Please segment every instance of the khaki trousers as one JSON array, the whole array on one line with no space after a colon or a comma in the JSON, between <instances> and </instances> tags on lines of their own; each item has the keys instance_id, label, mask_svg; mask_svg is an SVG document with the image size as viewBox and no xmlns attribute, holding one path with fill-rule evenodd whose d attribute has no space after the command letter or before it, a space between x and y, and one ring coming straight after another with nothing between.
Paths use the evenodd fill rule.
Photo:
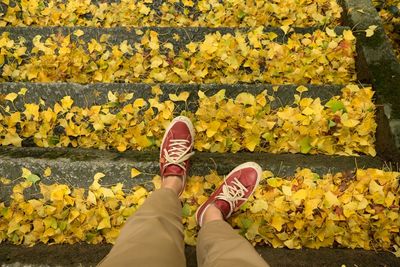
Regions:
<instances>
[{"instance_id":1,"label":"khaki trousers","mask_svg":"<svg viewBox=\"0 0 400 267\"><path fill-rule=\"evenodd\" d=\"M183 229L181 221L181 215L182 211L181 202L173 191L169 189L160 189L153 192L135 214L128 219L111 251L98 265L102 267L108 266L119 267L125 266L150 267L182 267L186 266L186 262L184 250ZM197 242L197 259L199 267L207 266L236 267L262 267L269 266L256 251L249 242L233 230L229 224L223 221L212 221L204 225L199 232Z\"/></svg>"}]
</instances>

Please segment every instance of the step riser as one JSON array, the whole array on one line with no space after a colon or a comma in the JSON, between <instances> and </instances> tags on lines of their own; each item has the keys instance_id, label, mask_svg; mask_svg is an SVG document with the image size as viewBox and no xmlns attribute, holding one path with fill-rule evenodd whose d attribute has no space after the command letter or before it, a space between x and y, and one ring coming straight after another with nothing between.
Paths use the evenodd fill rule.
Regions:
<instances>
[{"instance_id":1,"label":"step riser","mask_svg":"<svg viewBox=\"0 0 400 267\"><path fill-rule=\"evenodd\" d=\"M399 88L400 72L400 63L396 57L391 44L384 30L384 25L372 2L368 0L339 0L338 3L342 6L344 10L342 14L344 24L350 26L353 30L357 39L357 58L356 65L358 78L363 81L369 80L372 84L377 96L378 104L382 104L385 108L385 116L391 121L384 124L390 127L391 133L379 136L383 138L378 142L388 144L382 153L387 155L388 160L394 159L400 162L400 92ZM378 26L372 37L367 37L364 30L373 25Z\"/></svg>"},{"instance_id":2,"label":"step riser","mask_svg":"<svg viewBox=\"0 0 400 267\"><path fill-rule=\"evenodd\" d=\"M251 28L236 28L220 27L216 28L196 27L186 27L182 28L168 27L141 27L129 28L121 27L105 28L83 27L0 27L0 35L4 32L9 32L12 39L17 40L22 35L26 41L25 43L28 48L32 48L32 39L38 35L42 36L42 42L53 34L65 36L71 35L71 41L83 40L86 43L93 39L98 40L102 34L106 34L111 35L107 43L114 44L118 44L126 40L131 44L140 43L143 34L138 35L136 32L138 30L144 33L147 31L157 31L160 44L168 42L172 43L175 48L184 48L187 43L194 42L198 42L203 41L206 35L218 32L222 35L227 34L235 35L235 32L239 32L242 34L246 34L252 30ZM285 34L282 29L275 27L264 27L264 33L272 32L277 34L275 41L279 43L286 43L288 38L294 33L303 34L311 34L317 30L324 30L324 27L313 27L303 28L295 27L292 31ZM349 30L349 27L341 26L337 26L333 29L337 35L342 35L344 30ZM73 34L77 30L81 30L85 33L78 38ZM177 42L174 38L174 35L178 35L179 39Z\"/></svg>"},{"instance_id":3,"label":"step riser","mask_svg":"<svg viewBox=\"0 0 400 267\"><path fill-rule=\"evenodd\" d=\"M94 107L87 103L88 98L95 100L96 91L91 95L82 95L78 98L85 107L72 106L74 98L59 99L59 103L48 108L39 106L39 99L28 105L24 96L18 96L20 112L14 112L14 106L11 102L17 95L17 91L6 96L6 111L2 118L2 133L5 138L1 145L54 147L76 147L125 150L139 150L160 145L164 128L174 116L185 115L191 118L198 134L193 148L200 151L221 152L246 150L279 153L318 153L344 155L353 155L360 153L375 155L374 144L374 132L376 125L374 118L375 107L372 101L373 93L370 88L362 89L354 85L345 87L339 96L330 98L330 103L321 103L319 98L301 98L301 91L307 91L307 87L282 87L277 94L269 89L270 96L263 93L256 96L244 92L236 98L226 98L223 91L207 98L201 95L200 90L188 100L188 107L183 100L176 107L172 101L159 102L155 99L149 99L148 103L142 99L138 100L128 100L122 103L117 103L116 96L108 96L110 104ZM320 95L318 89L329 88L323 93L327 96L339 87L314 87L309 95ZM205 88L199 87L209 94L219 90L221 86ZM169 93L173 85L164 95L164 99L173 98ZM295 96L298 99L290 104L288 100ZM236 87L231 87L228 91L233 95ZM141 88L148 93L143 96L148 99L149 89ZM272 96L275 100L271 107L269 100ZM259 92L261 87L252 87ZM245 88L238 86L241 93ZM103 100L107 93L103 91ZM60 93L60 88L54 89ZM356 104L361 101L364 105ZM43 92L44 96L50 92Z\"/></svg>"},{"instance_id":4,"label":"step riser","mask_svg":"<svg viewBox=\"0 0 400 267\"><path fill-rule=\"evenodd\" d=\"M278 25L285 23L301 26L326 25L337 25L340 21L340 6L334 1L326 2L320 1L318 6L315 2L308 2L299 4L295 1L291 1L287 4L265 1L236 2L228 1L191 1L192 5L178 1L174 4L169 1L133 1L138 5L132 6L132 1L115 1L111 0L103 1L96 0L87 2L80 1L77 11L65 17L63 15L70 10L61 4L67 2L51 1L57 3L53 5L53 9L47 10L47 14L43 15L42 9L48 6L45 0L33 13L30 6L22 6L22 10L15 16L12 9L8 10L8 6L2 2L1 6L5 17L0 22L6 25L31 26L42 25L88 25L106 27L123 25L130 26L198 26L217 27L223 25L233 27L241 26ZM18 1L11 0L9 6L13 8ZM300 16L293 16L293 12L303 13ZM120 12L122 10L129 12ZM58 15L57 19L53 18Z\"/></svg>"},{"instance_id":5,"label":"step riser","mask_svg":"<svg viewBox=\"0 0 400 267\"><path fill-rule=\"evenodd\" d=\"M105 186L121 182L126 189L139 184L152 190L151 178L159 172L158 151L154 150L141 152L116 153L109 151L75 149L56 149L0 147L0 176L14 179L10 185L0 187L0 202L9 203L13 185L21 181L21 168L26 168L41 176L47 167L53 171L49 178L42 177L41 181L47 184L57 183L88 189L96 173L101 172L106 175L100 183ZM254 161L260 164L264 170L270 170L278 176L290 179L297 167L308 168L319 174L343 172L346 177L357 168L382 168L383 163L380 159L365 156L357 157L341 157L321 156L256 154L250 153L226 154L198 153L192 159L191 175L205 175L214 170L221 174L226 174L239 163L246 161ZM15 100L15 109L23 109L25 103L38 103L40 97L46 101L46 106L51 107L63 97L69 95L75 100L74 105L85 107L108 102L107 95L109 91L115 92L134 93L134 98L150 98L151 84L100 84L96 85L56 84L5 83L0 85L0 94L18 93L21 87L27 87L29 93L22 99ZM271 265L290 266L309 266L310 262L318 266L334 265L363 266L399 266L400 261L387 252L383 253L350 250L324 249L318 251L304 250L298 251L276 250L257 247L258 251ZM43 258L50 265L71 265L71 262L85 266L94 265L109 252L111 245L97 246L76 245L68 246L40 246L30 249L0 244L0 265L18 263L43 266ZM366 25L357 23L351 28L356 30L358 39L356 64L358 79L363 82L372 82L378 93L378 101L383 100L383 104L392 103L394 120L390 123L399 128L399 106L396 100L399 93L391 94L387 92L392 88L397 88L397 83L392 81L397 79L400 67L389 60L381 60L378 65L368 59L370 54L375 52L364 38ZM254 95L258 94L265 89L277 99L271 102L271 109L292 104L297 86L289 85L274 93L272 86L256 85L243 86L239 85L226 86L222 85L184 85L164 84L160 86L164 92L160 97L160 101L169 100L169 95L187 91L192 93L187 103L176 103L178 110L188 109L192 111L197 109L198 91L205 91L208 96L213 95L221 89L227 89L227 97L234 98L240 92L248 92ZM0 29L0 34L6 31L11 33L11 37L16 41L21 35L27 39L27 60L32 46L32 38L40 34L43 41L51 35L71 35L72 41L81 40L88 43L91 39L98 39L103 34L111 34L110 44L119 44L125 40L132 44L140 41L141 37L132 29L123 28L101 29L82 27L70 27L19 28L8 27ZM203 41L206 34L218 32L234 34L236 30L248 34L249 28L236 29L232 28L176 28L140 27L142 31L152 30L158 33L160 43L171 42L176 53L190 42ZM340 95L341 86L307 86L310 90L302 94L303 97L321 98L323 104L333 96ZM273 32L277 34L276 42L287 43L291 33L285 35L281 28L265 28L265 32ZM186 247L188 266L195 266L195 251L193 247ZM381 74L383 64L397 70L394 76L392 72L386 72L392 78L388 83ZM38 191L33 187L25 191L26 198L38 197ZM317 28L294 28L294 33L313 33ZM131 168L135 168L143 173L133 179L131 177ZM381 108L377 116L381 127L385 121ZM72 34L78 29L82 30L86 33L78 38ZM338 1L345 7L358 0ZM341 35L347 27L336 27L335 32ZM162 1L155 0L151 8L157 8ZM395 244L392 238L398 232L391 232L391 245ZM378 140L378 144L385 138L390 139L387 134ZM134 80L116 79L116 81L130 82ZM173 39L174 35L180 36L179 42ZM384 49L378 49L376 59ZM365 13L365 9L355 8L356 12L360 10ZM260 67L261 74L265 71L264 67ZM155 81L143 79L139 82ZM171 78L172 82L181 82ZM398 228L397 220L393 224ZM372 229L370 235L376 234ZM289 75L285 71L282 76ZM382 141L387 145L390 141ZM161 48L161 53L166 52ZM371 236L372 246L374 241ZM250 82L259 81L255 79Z\"/></svg>"},{"instance_id":6,"label":"step riser","mask_svg":"<svg viewBox=\"0 0 400 267\"><path fill-rule=\"evenodd\" d=\"M42 177L42 182L49 184L58 183L70 185L76 187L88 188L97 172L101 172L106 175L102 180L102 184L109 185L121 182L128 188L137 185L145 185L148 189L152 188L151 178L159 173L159 150L140 152L132 152L119 153L107 151L83 149L64 149L24 148L4 148L0 148L0 177L6 177L13 180L21 177L22 172L21 168L25 167L41 177L46 168L50 167L52 171L51 178ZM347 172L359 168L380 168L384 165L379 159L365 156L357 157L341 157L318 155L281 154L277 155L265 153L244 153L228 154L197 152L191 160L191 166L189 175L208 175L212 169L223 175L227 174L239 164L249 161L257 162L264 170L268 170L281 177L292 177L298 168L308 168L322 176L328 173ZM18 180L8 185L0 187L0 199L7 200L10 195L12 187ZM131 168L135 168L143 173L138 176L131 178ZM35 193L27 191L27 197Z\"/></svg>"},{"instance_id":7,"label":"step riser","mask_svg":"<svg viewBox=\"0 0 400 267\"><path fill-rule=\"evenodd\" d=\"M151 88L156 84L123 84L119 83L99 84L89 84L85 85L64 83L0 83L0 94L18 93L23 87L28 89L26 96L17 98L14 103L17 109L23 109L25 103L36 103L41 99L45 100L47 106L52 107L65 96L70 96L74 101L74 105L81 107L88 107L109 102L107 95L109 91L120 94L123 93L133 93L133 100L139 98L147 99L155 97L151 92ZM273 95L276 99L270 102L271 109L276 109L280 107L293 104L295 94L299 93L296 91L297 85L280 85L277 91L273 90L274 85L258 84L248 85L244 84L228 85L208 84L160 84L160 89L164 92L159 97L160 103L169 99L169 94L178 94L185 91L190 93L188 100L188 110L195 111L197 107L198 92L202 91L208 96L214 95L219 91L225 89L226 91L225 95L229 98L235 98L240 92L247 92L253 95L257 95L266 90L268 95ZM308 91L302 93L302 97L309 97L314 99L318 97L321 99L321 103L325 103L334 96L341 95L342 85L307 85ZM181 101L174 103L178 105L178 109L186 108L186 104ZM369 85L362 85L367 87Z\"/></svg>"},{"instance_id":8,"label":"step riser","mask_svg":"<svg viewBox=\"0 0 400 267\"><path fill-rule=\"evenodd\" d=\"M243 30L240 37L236 29L222 29L217 34L205 36L207 28L187 28L171 29L159 28L145 32L140 45L136 31L121 28L105 30L92 29L79 40L73 35L71 44L66 31L70 33L76 28L43 28L28 32L23 28L11 28L11 32L6 32L15 43L20 43L17 38L24 36L26 43L15 45L15 53L9 41L3 41L8 54L4 56L3 75L2 81L19 81L46 82L65 81L82 83L101 82L121 82L214 83L235 83L239 82L250 83L260 82L269 83L281 83L344 84L355 80L354 43L351 39L340 35L331 37L318 31L308 39L303 35L289 36L291 35L280 36L273 33L278 28L267 28L263 35L261 29ZM110 33L111 39L106 42L101 36L106 33ZM174 40L173 31L181 32L175 36L182 36L182 40ZM89 41L91 37L100 38L99 42ZM314 31L314 28L305 28L298 31ZM312 39L316 39L314 51ZM287 38L294 38L290 41L285 44ZM47 39L51 33L56 33L51 36L51 40ZM338 31L346 29L339 26ZM33 36L42 37L40 41ZM186 47L190 41L195 42ZM78 57L83 60L73 60ZM33 42L37 46L32 48ZM43 43L47 40L47 46ZM309 67L312 63L314 68ZM34 53L30 55L32 49Z\"/></svg>"},{"instance_id":9,"label":"step riser","mask_svg":"<svg viewBox=\"0 0 400 267\"><path fill-rule=\"evenodd\" d=\"M256 247L257 250L270 266L301 267L309 267L311 261L313 266L363 266L367 267L386 266L399 266L400 260L389 252L381 252L369 251L354 249L332 249L322 248L317 250L307 249L298 250L278 249L274 249L267 247ZM6 244L0 245L0 265L6 267L19 267L26 266L35 267L60 266L80 266L85 267L94 266L104 258L112 247L111 245L99 245L93 246L84 244L70 245L54 245L50 246L44 245L39 245L29 248L22 248L18 246ZM191 246L185 246L185 252L187 263L187 267L198 267L196 259L196 248ZM42 262L45 257L46 262Z\"/></svg>"}]
</instances>

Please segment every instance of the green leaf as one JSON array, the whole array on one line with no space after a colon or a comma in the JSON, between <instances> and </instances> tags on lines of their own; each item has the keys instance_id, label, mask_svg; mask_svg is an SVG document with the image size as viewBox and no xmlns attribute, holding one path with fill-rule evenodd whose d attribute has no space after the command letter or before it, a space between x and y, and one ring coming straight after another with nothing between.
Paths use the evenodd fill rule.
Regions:
<instances>
[{"instance_id":1,"label":"green leaf","mask_svg":"<svg viewBox=\"0 0 400 267\"><path fill-rule=\"evenodd\" d=\"M239 19L243 19L247 14L243 11L241 11L243 10L239 11L238 17Z\"/></svg>"},{"instance_id":2,"label":"green leaf","mask_svg":"<svg viewBox=\"0 0 400 267\"><path fill-rule=\"evenodd\" d=\"M90 232L86 234L86 240L90 242L90 241L94 238L99 234Z\"/></svg>"},{"instance_id":3,"label":"green leaf","mask_svg":"<svg viewBox=\"0 0 400 267\"><path fill-rule=\"evenodd\" d=\"M35 183L39 181L40 181L41 178L38 176L34 174L31 174L27 176L26 179L28 181L33 182L31 183Z\"/></svg>"},{"instance_id":4,"label":"green leaf","mask_svg":"<svg viewBox=\"0 0 400 267\"><path fill-rule=\"evenodd\" d=\"M336 123L334 121L330 120L328 122L328 127L330 128L336 126Z\"/></svg>"},{"instance_id":5,"label":"green leaf","mask_svg":"<svg viewBox=\"0 0 400 267\"><path fill-rule=\"evenodd\" d=\"M244 229L249 229L250 227L253 223L253 221L251 219L247 218L242 218L241 221L241 223Z\"/></svg>"},{"instance_id":6,"label":"green leaf","mask_svg":"<svg viewBox=\"0 0 400 267\"><path fill-rule=\"evenodd\" d=\"M266 133L261 136L266 140L270 142L273 141L273 134L269 132Z\"/></svg>"},{"instance_id":7,"label":"green leaf","mask_svg":"<svg viewBox=\"0 0 400 267\"><path fill-rule=\"evenodd\" d=\"M301 153L307 154L312 148L311 144L310 146L310 141L311 141L310 137L306 137L304 138L299 142L300 148Z\"/></svg>"},{"instance_id":8,"label":"green leaf","mask_svg":"<svg viewBox=\"0 0 400 267\"><path fill-rule=\"evenodd\" d=\"M191 214L191 210L190 205L186 204L185 203L182 209L182 215L185 217L189 217Z\"/></svg>"},{"instance_id":9,"label":"green leaf","mask_svg":"<svg viewBox=\"0 0 400 267\"><path fill-rule=\"evenodd\" d=\"M321 178L318 174L314 173L313 174L313 180L315 181L321 179Z\"/></svg>"},{"instance_id":10,"label":"green leaf","mask_svg":"<svg viewBox=\"0 0 400 267\"><path fill-rule=\"evenodd\" d=\"M9 212L9 208L7 207L5 207L0 210L0 215L4 217L5 217L8 212Z\"/></svg>"},{"instance_id":11,"label":"green leaf","mask_svg":"<svg viewBox=\"0 0 400 267\"><path fill-rule=\"evenodd\" d=\"M157 139L153 136L151 136L146 138L150 141L151 145L151 146L155 146L157 141Z\"/></svg>"},{"instance_id":12,"label":"green leaf","mask_svg":"<svg viewBox=\"0 0 400 267\"><path fill-rule=\"evenodd\" d=\"M63 231L66 229L68 223L66 222L68 221L61 221L59 224L59 228L62 232Z\"/></svg>"},{"instance_id":13,"label":"green leaf","mask_svg":"<svg viewBox=\"0 0 400 267\"><path fill-rule=\"evenodd\" d=\"M332 109L333 112L335 112L339 110L345 110L345 108L344 104L340 101L338 100L332 99L326 103L325 106Z\"/></svg>"},{"instance_id":14,"label":"green leaf","mask_svg":"<svg viewBox=\"0 0 400 267\"><path fill-rule=\"evenodd\" d=\"M245 202L240 208L240 210L244 211L248 209L250 205L250 203L249 202Z\"/></svg>"},{"instance_id":15,"label":"green leaf","mask_svg":"<svg viewBox=\"0 0 400 267\"><path fill-rule=\"evenodd\" d=\"M55 135L51 135L53 136L49 136L48 139L49 144L54 145L58 144L60 140L59 136Z\"/></svg>"}]
</instances>

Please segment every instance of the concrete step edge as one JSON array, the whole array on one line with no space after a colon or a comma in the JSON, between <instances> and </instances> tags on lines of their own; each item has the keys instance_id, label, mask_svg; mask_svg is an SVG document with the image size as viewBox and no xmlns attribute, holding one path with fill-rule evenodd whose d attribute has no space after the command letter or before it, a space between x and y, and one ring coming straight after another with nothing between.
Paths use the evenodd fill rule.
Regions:
<instances>
[{"instance_id":1,"label":"concrete step edge","mask_svg":"<svg viewBox=\"0 0 400 267\"><path fill-rule=\"evenodd\" d=\"M259 246L255 248L265 260L269 263L271 267L279 266L292 267L325 266L364 266L368 267L383 266L400 266L400 258L396 258L391 252L385 252L367 251L359 249L344 249L332 248L310 249L291 250L287 249L276 249L269 247L263 247ZM0 245L0 266L5 267L18 267L27 266L36 267L59 266L96 266L107 254L113 245L109 244L91 245L85 244L63 245L54 245L50 246L41 244L31 247L18 246L4 243ZM196 257L196 248L191 246L186 246L185 253L188 267L193 267L197 266Z\"/></svg>"},{"instance_id":2,"label":"concrete step edge","mask_svg":"<svg viewBox=\"0 0 400 267\"><path fill-rule=\"evenodd\" d=\"M133 93L133 99L140 98L148 99L154 97L150 90L154 86L159 86L163 93L159 98L160 101L169 100L169 94L178 94L185 91L190 93L188 101L189 105L188 108L193 109L196 107L197 93L202 90L208 97L223 89L226 89L225 97L234 98L241 92L247 92L256 95L266 90L268 95L273 95L276 99L270 102L271 108L274 109L284 106L293 104L295 94L299 94L295 89L302 85L290 84L285 85L263 84L167 84L129 83L103 83L87 84L65 83L41 83L19 82L5 82L0 84L0 94L18 93L23 88L29 89L24 97L17 98L14 103L17 108L23 108L24 103L38 103L39 99L43 99L49 107L60 101L65 96L70 96L74 101L74 105L82 107L107 103L108 99L107 95L109 91L120 94L123 93ZM317 85L307 84L308 91L302 93L302 97L320 98L322 103L324 103L334 96L341 95L341 90L347 85ZM371 85L363 84L359 87L368 87ZM277 91L273 88L279 88ZM186 104L177 102L177 104Z\"/></svg>"},{"instance_id":3,"label":"concrete step edge","mask_svg":"<svg viewBox=\"0 0 400 267\"><path fill-rule=\"evenodd\" d=\"M48 184L60 183L75 187L89 188L95 174L101 172L105 174L101 184L110 185L122 182L126 189L136 185L143 185L149 189L153 189L152 178L159 173L159 150L139 151L130 151L122 153L102 150L73 148L48 148L26 147L22 148L10 147L0 147L0 177L5 177L16 181L22 174L22 167L26 168L41 177L41 181ZM212 170L224 176L239 164L249 161L257 162L264 170L268 170L280 177L288 178L294 175L297 168L308 168L321 176L328 173L347 172L353 171L357 168L383 168L384 162L379 159L367 156L353 157L318 155L286 154L252 153L247 152L235 153L214 153L198 152L191 158L191 167L188 175L208 175ZM8 199L16 182L0 186L0 199ZM138 170L142 173L132 180L131 174L132 167ZM43 177L44 170L48 167L52 170L50 177ZM27 197L35 192L27 192Z\"/></svg>"},{"instance_id":4,"label":"concrete step edge","mask_svg":"<svg viewBox=\"0 0 400 267\"><path fill-rule=\"evenodd\" d=\"M140 42L143 34L137 34L138 29L142 32L151 31L157 31L160 43L171 42L176 47L183 47L187 44L192 41L196 42L204 40L205 35L218 32L222 34L233 34L237 31L244 33L250 32L253 28L243 27L244 28L222 27L215 28L201 27L120 27L107 28L87 27L80 26L74 27L57 26L51 27L16 27L9 26L5 27L0 27L0 35L4 32L9 32L11 38L17 38L22 35L26 40L26 42L30 47L33 37L40 35L44 38L53 34L71 35L72 41L78 38L73 33L77 30L81 30L85 33L79 39L88 42L92 39L99 39L102 34L109 34L108 43L118 43L126 40L130 43ZM304 34L309 33L311 34L317 30L325 30L324 27L296 27L290 32L286 34L280 27L264 27L264 33L273 32L277 34L276 42L285 42L290 35L294 33ZM337 26L334 29L337 34L342 34L344 30L351 29L346 26ZM178 34L180 38L178 41L173 38L174 34Z\"/></svg>"}]
</instances>

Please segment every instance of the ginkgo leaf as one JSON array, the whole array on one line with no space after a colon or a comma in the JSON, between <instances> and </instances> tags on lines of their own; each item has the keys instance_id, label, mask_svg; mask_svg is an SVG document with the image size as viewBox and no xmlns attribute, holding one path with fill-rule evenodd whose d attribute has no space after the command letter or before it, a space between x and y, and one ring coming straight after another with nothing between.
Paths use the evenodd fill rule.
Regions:
<instances>
[{"instance_id":1,"label":"ginkgo leaf","mask_svg":"<svg viewBox=\"0 0 400 267\"><path fill-rule=\"evenodd\" d=\"M344 110L345 108L344 104L340 101L338 100L332 99L328 101L325 105L327 107L331 108L334 113L339 110Z\"/></svg>"},{"instance_id":2,"label":"ginkgo leaf","mask_svg":"<svg viewBox=\"0 0 400 267\"><path fill-rule=\"evenodd\" d=\"M256 146L260 143L260 137L256 135L250 135L246 137L244 143L245 146L248 150L253 152L254 151Z\"/></svg>"},{"instance_id":3,"label":"ginkgo leaf","mask_svg":"<svg viewBox=\"0 0 400 267\"><path fill-rule=\"evenodd\" d=\"M350 30L344 30L343 33L344 40L351 41L355 39L355 38L352 31Z\"/></svg>"},{"instance_id":4,"label":"ginkgo leaf","mask_svg":"<svg viewBox=\"0 0 400 267\"><path fill-rule=\"evenodd\" d=\"M256 104L256 100L254 96L255 95L253 95L249 93L243 92L238 94L235 100L235 103L239 103L241 104L248 105L252 106Z\"/></svg>"},{"instance_id":5,"label":"ginkgo leaf","mask_svg":"<svg viewBox=\"0 0 400 267\"><path fill-rule=\"evenodd\" d=\"M96 197L93 192L89 190L88 193L87 199L86 200L89 204L96 205L97 203Z\"/></svg>"},{"instance_id":6,"label":"ginkgo leaf","mask_svg":"<svg viewBox=\"0 0 400 267\"><path fill-rule=\"evenodd\" d=\"M71 192L68 186L66 185L55 185L55 186L51 192L50 195L50 200L53 201L62 201L66 195L70 194Z\"/></svg>"},{"instance_id":7,"label":"ginkgo leaf","mask_svg":"<svg viewBox=\"0 0 400 267\"><path fill-rule=\"evenodd\" d=\"M304 201L307 196L307 191L305 189L301 189L297 191L298 192L293 193L292 198L295 204L298 205L299 205L299 202L300 204L303 199Z\"/></svg>"},{"instance_id":8,"label":"ginkgo leaf","mask_svg":"<svg viewBox=\"0 0 400 267\"><path fill-rule=\"evenodd\" d=\"M272 220L270 224L279 232L282 230L282 226L285 224L285 220L280 216L276 214L274 216L273 214Z\"/></svg>"},{"instance_id":9,"label":"ginkgo leaf","mask_svg":"<svg viewBox=\"0 0 400 267\"><path fill-rule=\"evenodd\" d=\"M109 217L105 217L107 218L103 218L100 222L97 228L97 230L99 230L107 228L111 228L110 220Z\"/></svg>"},{"instance_id":10,"label":"ginkgo leaf","mask_svg":"<svg viewBox=\"0 0 400 267\"><path fill-rule=\"evenodd\" d=\"M115 195L111 189L109 188L103 188L103 187L99 189L99 191L104 197L109 198L114 198L115 196Z\"/></svg>"},{"instance_id":11,"label":"ginkgo leaf","mask_svg":"<svg viewBox=\"0 0 400 267\"><path fill-rule=\"evenodd\" d=\"M271 178L267 179L268 186L269 184L272 187L280 187L283 183L282 179L278 178Z\"/></svg>"},{"instance_id":12,"label":"ginkgo leaf","mask_svg":"<svg viewBox=\"0 0 400 267\"><path fill-rule=\"evenodd\" d=\"M280 29L286 34L287 34L290 28L290 26L288 25L282 25L284 26L280 26Z\"/></svg>"},{"instance_id":13,"label":"ginkgo leaf","mask_svg":"<svg viewBox=\"0 0 400 267\"><path fill-rule=\"evenodd\" d=\"M328 126L329 128L333 127L337 125L334 121L330 120L328 120Z\"/></svg>"},{"instance_id":14,"label":"ginkgo leaf","mask_svg":"<svg viewBox=\"0 0 400 267\"><path fill-rule=\"evenodd\" d=\"M215 135L217 132L220 126L220 122L218 121L214 121L212 122L208 125L207 132L207 137L211 137Z\"/></svg>"},{"instance_id":15,"label":"ginkgo leaf","mask_svg":"<svg viewBox=\"0 0 400 267\"><path fill-rule=\"evenodd\" d=\"M175 101L187 101L188 98L190 94L189 92L181 92L178 97L176 94L169 94L169 96L170 100Z\"/></svg>"},{"instance_id":16,"label":"ginkgo leaf","mask_svg":"<svg viewBox=\"0 0 400 267\"><path fill-rule=\"evenodd\" d=\"M300 152L305 154L309 152L312 148L310 141L311 141L310 137L306 137L302 138L299 142L300 148Z\"/></svg>"},{"instance_id":17,"label":"ginkgo leaf","mask_svg":"<svg viewBox=\"0 0 400 267\"><path fill-rule=\"evenodd\" d=\"M370 37L374 35L375 31L378 26L376 25L371 25L368 27L369 28L365 30L366 34L366 37Z\"/></svg>"},{"instance_id":18,"label":"ginkgo leaf","mask_svg":"<svg viewBox=\"0 0 400 267\"><path fill-rule=\"evenodd\" d=\"M393 247L395 251L394 252L390 252L393 253L396 257L400 258L400 247L397 245L393 245Z\"/></svg>"},{"instance_id":19,"label":"ginkgo leaf","mask_svg":"<svg viewBox=\"0 0 400 267\"><path fill-rule=\"evenodd\" d=\"M45 170L43 175L46 177L49 177L50 176L52 172L50 167L47 167Z\"/></svg>"},{"instance_id":20,"label":"ginkgo leaf","mask_svg":"<svg viewBox=\"0 0 400 267\"><path fill-rule=\"evenodd\" d=\"M291 196L292 195L292 191L290 187L288 186L282 186L282 190L283 194L287 196Z\"/></svg>"},{"instance_id":21,"label":"ginkgo leaf","mask_svg":"<svg viewBox=\"0 0 400 267\"><path fill-rule=\"evenodd\" d=\"M300 93L307 92L308 90L308 88L304 86L300 86L296 88L296 91Z\"/></svg>"},{"instance_id":22,"label":"ginkgo leaf","mask_svg":"<svg viewBox=\"0 0 400 267\"><path fill-rule=\"evenodd\" d=\"M268 209L268 204L265 200L259 199L257 199L257 201L256 199L250 209L252 213L256 213L261 211L263 210L267 211Z\"/></svg>"},{"instance_id":23,"label":"ginkgo leaf","mask_svg":"<svg viewBox=\"0 0 400 267\"><path fill-rule=\"evenodd\" d=\"M26 178L30 175L31 175L31 171L29 169L22 167L22 173L21 177Z\"/></svg>"},{"instance_id":24,"label":"ginkgo leaf","mask_svg":"<svg viewBox=\"0 0 400 267\"><path fill-rule=\"evenodd\" d=\"M5 185L7 185L11 183L11 180L4 177L0 177L0 182Z\"/></svg>"},{"instance_id":25,"label":"ginkgo leaf","mask_svg":"<svg viewBox=\"0 0 400 267\"><path fill-rule=\"evenodd\" d=\"M333 206L337 206L340 205L340 201L338 199L336 195L335 195L330 191L329 191L324 194L325 199L324 200L324 205L329 208Z\"/></svg>"},{"instance_id":26,"label":"ginkgo leaf","mask_svg":"<svg viewBox=\"0 0 400 267\"><path fill-rule=\"evenodd\" d=\"M146 105L146 101L142 98L139 98L135 100L133 104L134 107L136 107L140 108Z\"/></svg>"},{"instance_id":27,"label":"ginkgo leaf","mask_svg":"<svg viewBox=\"0 0 400 267\"><path fill-rule=\"evenodd\" d=\"M131 168L131 175L130 173L131 177L132 178L133 178L141 174L141 172L135 168Z\"/></svg>"},{"instance_id":28,"label":"ginkgo leaf","mask_svg":"<svg viewBox=\"0 0 400 267\"><path fill-rule=\"evenodd\" d=\"M19 92L18 91L18 95L25 95L28 90L26 89L28 88L21 88Z\"/></svg>"},{"instance_id":29,"label":"ginkgo leaf","mask_svg":"<svg viewBox=\"0 0 400 267\"><path fill-rule=\"evenodd\" d=\"M4 139L2 140L2 144L3 146L12 145L17 147L21 147L21 144L23 140L17 133L8 133L4 135Z\"/></svg>"},{"instance_id":30,"label":"ginkgo leaf","mask_svg":"<svg viewBox=\"0 0 400 267\"><path fill-rule=\"evenodd\" d=\"M65 109L70 109L73 103L74 102L70 96L66 96L62 98L61 101L61 106Z\"/></svg>"},{"instance_id":31,"label":"ginkgo leaf","mask_svg":"<svg viewBox=\"0 0 400 267\"><path fill-rule=\"evenodd\" d=\"M40 177L34 174L32 174L28 175L27 177L25 177L27 181L29 181L33 183L35 183L39 181L40 181Z\"/></svg>"},{"instance_id":32,"label":"ginkgo leaf","mask_svg":"<svg viewBox=\"0 0 400 267\"><path fill-rule=\"evenodd\" d=\"M94 177L94 181L98 182L101 178L105 177L105 174L100 172L99 172L95 174Z\"/></svg>"},{"instance_id":33,"label":"ginkgo leaf","mask_svg":"<svg viewBox=\"0 0 400 267\"><path fill-rule=\"evenodd\" d=\"M330 27L326 27L326 32L328 35L328 36L332 37L336 37L337 36L334 30L329 28Z\"/></svg>"},{"instance_id":34,"label":"ginkgo leaf","mask_svg":"<svg viewBox=\"0 0 400 267\"><path fill-rule=\"evenodd\" d=\"M13 102L14 102L14 101L18 96L18 94L14 93L10 93L6 95L5 99L10 101Z\"/></svg>"},{"instance_id":35,"label":"ginkgo leaf","mask_svg":"<svg viewBox=\"0 0 400 267\"><path fill-rule=\"evenodd\" d=\"M78 37L82 36L83 34L84 36L84 32L80 29L76 29L78 30L75 30L73 34Z\"/></svg>"},{"instance_id":36,"label":"ginkgo leaf","mask_svg":"<svg viewBox=\"0 0 400 267\"><path fill-rule=\"evenodd\" d=\"M108 96L108 100L111 102L118 102L118 98L113 92L109 91L107 95Z\"/></svg>"}]
</instances>

